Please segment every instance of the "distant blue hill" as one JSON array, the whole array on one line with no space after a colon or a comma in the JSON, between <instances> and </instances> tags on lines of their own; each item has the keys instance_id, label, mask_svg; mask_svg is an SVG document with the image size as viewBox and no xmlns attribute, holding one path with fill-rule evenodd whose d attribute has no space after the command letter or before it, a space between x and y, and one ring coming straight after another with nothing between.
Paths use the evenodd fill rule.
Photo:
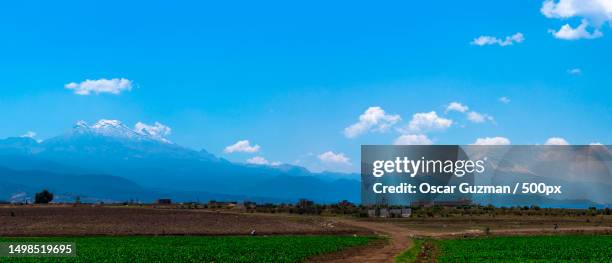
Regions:
<instances>
[{"instance_id":1,"label":"distant blue hill","mask_svg":"<svg viewBox=\"0 0 612 263\"><path fill-rule=\"evenodd\" d=\"M303 197L321 203L337 202L345 199L356 203L360 202L360 175L328 172L314 173L302 167L286 164L275 166L234 163L202 150L198 151L175 144L154 134L134 130L116 121L100 121L92 126L80 121L68 132L41 142L28 138L8 138L0 141L0 200L20 201L30 198L38 191L46 187L58 195L58 201L72 201L78 196L84 201L101 201L108 202L137 201L150 202L158 198L171 198L176 201L208 201L249 200L259 202L294 202ZM563 185L564 191L563 200L537 196L519 196L475 197L474 201L483 204L493 204L501 206L524 205L537 205L549 207L572 207L605 206L611 198L612 192L607 190L612 186L603 179L596 182L578 182L561 180L554 174L560 172L545 166L539 173L546 176L533 177L528 174L498 172L489 179L497 185L512 185L516 182L544 182L550 185Z\"/></svg>"},{"instance_id":2,"label":"distant blue hill","mask_svg":"<svg viewBox=\"0 0 612 263\"><path fill-rule=\"evenodd\" d=\"M270 166L233 163L202 150L196 151L170 142L166 139L135 131L117 121L101 121L91 126L83 122L77 123L70 132L41 142L28 138L8 138L0 141L0 200L7 200L16 195L31 195L42 188L49 188L67 198L78 196L90 198L91 200L124 201L132 200L149 201L162 197L171 197L185 201L227 200L232 199L268 201L273 202L293 202L300 198L306 198L321 202L335 202L345 199L359 203L360 188L357 174L313 173L302 167L290 165Z\"/></svg>"}]
</instances>

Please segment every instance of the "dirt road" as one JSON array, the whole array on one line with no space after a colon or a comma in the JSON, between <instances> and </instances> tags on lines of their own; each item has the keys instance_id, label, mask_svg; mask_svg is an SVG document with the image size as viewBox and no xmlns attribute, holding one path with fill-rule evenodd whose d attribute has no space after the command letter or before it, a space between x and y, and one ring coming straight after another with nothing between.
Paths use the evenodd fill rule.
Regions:
<instances>
[{"instance_id":1,"label":"dirt road","mask_svg":"<svg viewBox=\"0 0 612 263\"><path fill-rule=\"evenodd\" d=\"M405 228L386 222L380 222L362 221L350 219L335 219L338 223L368 229L382 236L388 237L388 242L382 246L367 247L359 250L357 250L343 258L334 258L329 260L325 260L325 262L343 263L348 262L352 263L357 262L394 262L396 256L412 246L412 241L409 237L413 235L413 232Z\"/></svg>"},{"instance_id":2,"label":"dirt road","mask_svg":"<svg viewBox=\"0 0 612 263\"><path fill-rule=\"evenodd\" d=\"M388 221L367 221L352 219L334 219L336 222L369 230L379 235L388 237L389 242L382 245L377 245L349 251L341 252L337 255L315 261L332 262L394 262L395 257L413 245L411 237L450 238L455 238L469 236L481 236L486 234L483 229L466 229L457 231L449 230L428 231L404 226ZM504 229L496 229L489 232L490 235L539 235L562 234L612 234L612 226L578 226L560 227L556 229L549 227L540 227L526 226L522 228Z\"/></svg>"}]
</instances>

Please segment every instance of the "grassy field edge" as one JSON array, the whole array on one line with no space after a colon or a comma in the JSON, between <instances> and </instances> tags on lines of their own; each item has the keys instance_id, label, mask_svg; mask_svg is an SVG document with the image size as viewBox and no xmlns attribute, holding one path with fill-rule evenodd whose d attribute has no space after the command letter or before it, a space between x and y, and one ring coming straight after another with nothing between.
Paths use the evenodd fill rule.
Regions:
<instances>
[{"instance_id":1,"label":"grassy field edge","mask_svg":"<svg viewBox=\"0 0 612 263\"><path fill-rule=\"evenodd\" d=\"M395 262L398 263L407 263L414 262L416 259L422 248L424 241L423 239L418 239L418 238L412 240L412 246L403 252L395 258Z\"/></svg>"}]
</instances>

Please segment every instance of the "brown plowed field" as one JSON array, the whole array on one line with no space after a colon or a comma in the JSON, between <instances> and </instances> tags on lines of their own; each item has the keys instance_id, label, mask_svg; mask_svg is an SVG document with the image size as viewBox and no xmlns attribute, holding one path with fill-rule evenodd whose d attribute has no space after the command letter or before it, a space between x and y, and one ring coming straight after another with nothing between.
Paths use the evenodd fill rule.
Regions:
<instances>
[{"instance_id":1,"label":"brown plowed field","mask_svg":"<svg viewBox=\"0 0 612 263\"><path fill-rule=\"evenodd\" d=\"M137 207L65 206L5 206L0 208L0 236L72 236L95 235L249 235L254 229L257 235L321 234L370 234L367 230L315 216L270 215L220 212L201 210L141 208Z\"/></svg>"}]
</instances>

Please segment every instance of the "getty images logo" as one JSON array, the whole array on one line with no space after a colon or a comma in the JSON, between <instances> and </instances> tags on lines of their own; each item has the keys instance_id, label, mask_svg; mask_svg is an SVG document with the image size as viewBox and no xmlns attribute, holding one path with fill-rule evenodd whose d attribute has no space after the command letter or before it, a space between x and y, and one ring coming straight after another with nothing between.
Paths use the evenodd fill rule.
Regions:
<instances>
[{"instance_id":1,"label":"getty images logo","mask_svg":"<svg viewBox=\"0 0 612 263\"><path fill-rule=\"evenodd\" d=\"M466 174L475 173L483 173L485 170L485 163L487 157L476 161L470 160L458 160L454 161L450 160L426 160L424 156L419 159L410 159L407 157L396 157L395 160L376 160L371 163L373 167L372 172L372 176L379 178L383 176L387 173L407 174L411 177L414 177L418 174L428 175L429 174L439 174L441 173L448 174L452 173L455 177L462 177Z\"/></svg>"}]
</instances>

